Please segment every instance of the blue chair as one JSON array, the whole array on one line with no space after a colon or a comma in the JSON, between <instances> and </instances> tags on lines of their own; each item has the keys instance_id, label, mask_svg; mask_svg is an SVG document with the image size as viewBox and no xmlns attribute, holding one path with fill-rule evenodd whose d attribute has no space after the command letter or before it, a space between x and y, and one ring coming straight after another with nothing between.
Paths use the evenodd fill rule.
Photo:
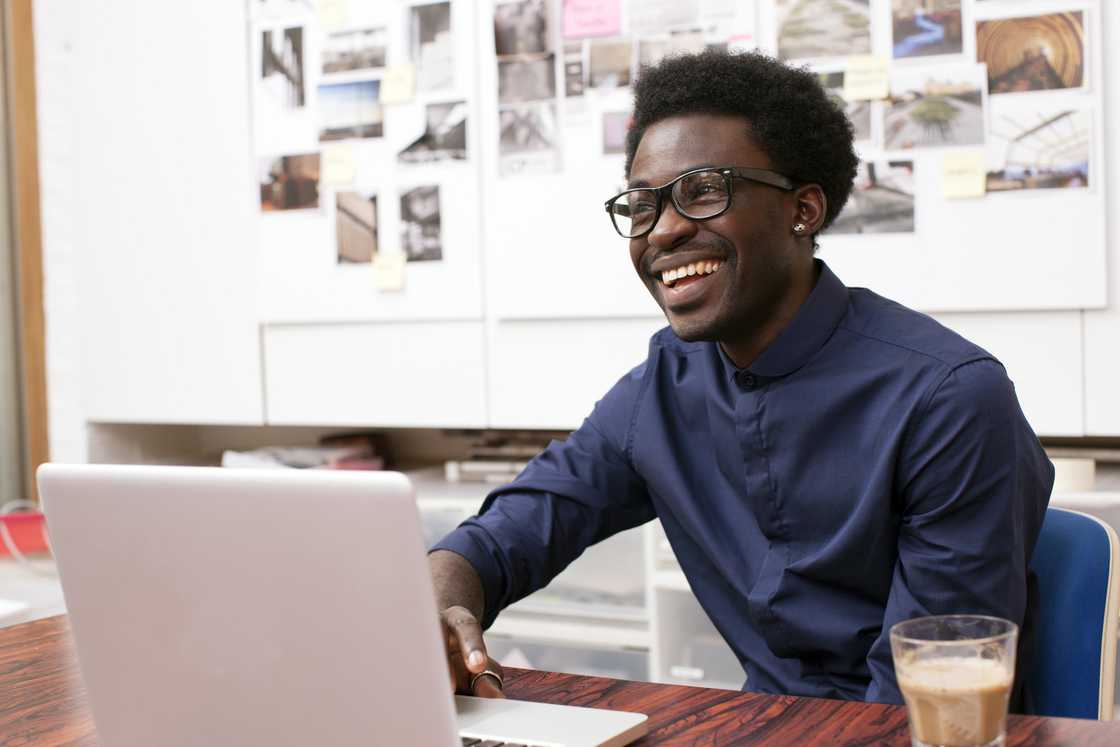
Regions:
<instances>
[{"instance_id":1,"label":"blue chair","mask_svg":"<svg viewBox=\"0 0 1120 747\"><path fill-rule=\"evenodd\" d=\"M1048 508L1030 566L1037 574L1041 598L1038 629L1035 633L1032 669L1028 674L1028 686L1035 711L1040 715L1109 720L1113 717L1118 625L1120 613L1120 546L1115 530L1098 518L1071 510Z\"/></svg>"}]
</instances>

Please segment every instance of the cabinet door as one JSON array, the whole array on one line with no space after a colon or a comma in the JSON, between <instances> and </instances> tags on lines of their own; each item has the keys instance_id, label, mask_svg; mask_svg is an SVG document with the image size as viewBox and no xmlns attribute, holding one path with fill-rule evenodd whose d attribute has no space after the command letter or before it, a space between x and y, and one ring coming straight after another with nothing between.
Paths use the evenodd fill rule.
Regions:
<instances>
[{"instance_id":1,"label":"cabinet door","mask_svg":"<svg viewBox=\"0 0 1120 747\"><path fill-rule=\"evenodd\" d=\"M499 428L577 428L593 407L621 377L646 359L650 336L666 324L664 316L635 319L557 320L505 320L493 324L490 348L490 425Z\"/></svg>"},{"instance_id":2,"label":"cabinet door","mask_svg":"<svg viewBox=\"0 0 1120 747\"><path fill-rule=\"evenodd\" d=\"M288 425L335 425L365 427L450 427L477 428L485 425L485 403L483 331L481 322L412 322L408 323L382 323L266 326L264 334L268 424Z\"/></svg>"},{"instance_id":3,"label":"cabinet door","mask_svg":"<svg viewBox=\"0 0 1120 747\"><path fill-rule=\"evenodd\" d=\"M256 245L253 169L249 148L249 104L246 94L247 39L244 2L156 3L139 0L117 0L109 3L74 3L72 11L79 15L73 54L73 131L77 157L77 246L86 415L89 420L179 423L193 422L254 424L262 421L259 334L256 319Z\"/></svg>"}]
</instances>

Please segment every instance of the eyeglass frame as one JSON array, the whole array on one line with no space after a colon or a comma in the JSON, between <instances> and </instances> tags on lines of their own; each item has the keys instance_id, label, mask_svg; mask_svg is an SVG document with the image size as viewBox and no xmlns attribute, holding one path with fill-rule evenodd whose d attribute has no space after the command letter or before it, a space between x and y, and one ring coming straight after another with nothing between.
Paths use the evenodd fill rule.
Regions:
<instances>
[{"instance_id":1,"label":"eyeglass frame","mask_svg":"<svg viewBox=\"0 0 1120 747\"><path fill-rule=\"evenodd\" d=\"M669 200L681 216L693 221L706 221L723 215L732 207L733 187L732 180L736 178L763 184L787 191L791 191L797 188L797 183L789 177L774 171L751 167L699 167L682 173L660 187L637 187L625 190L604 202L604 206L617 233L624 238L630 240L645 237L655 228L664 208L664 194L668 193ZM723 209L713 215L695 218L682 209L672 191L673 186L683 179L701 172L716 172L723 176L727 190L727 203ZM656 196L656 211L653 221L646 230L636 235L628 236L620 230L615 220L615 214L611 208L613 204L626 195L638 191L653 191Z\"/></svg>"}]
</instances>

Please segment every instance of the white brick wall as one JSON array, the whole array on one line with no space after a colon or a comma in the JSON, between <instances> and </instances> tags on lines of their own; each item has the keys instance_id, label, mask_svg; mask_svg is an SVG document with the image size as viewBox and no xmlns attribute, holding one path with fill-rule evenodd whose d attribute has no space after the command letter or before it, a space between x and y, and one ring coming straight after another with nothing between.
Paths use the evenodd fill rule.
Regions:
<instances>
[{"instance_id":1,"label":"white brick wall","mask_svg":"<svg viewBox=\"0 0 1120 747\"><path fill-rule=\"evenodd\" d=\"M81 122L81 114L72 107L75 80L72 49L76 34L76 0L35 0L33 7L34 17L43 247L47 382L49 419L50 459L57 461L84 462L87 458L86 430L80 373L81 345L77 300L78 284L76 254L81 248L75 225L80 199L75 186L77 128Z\"/></svg>"}]
</instances>

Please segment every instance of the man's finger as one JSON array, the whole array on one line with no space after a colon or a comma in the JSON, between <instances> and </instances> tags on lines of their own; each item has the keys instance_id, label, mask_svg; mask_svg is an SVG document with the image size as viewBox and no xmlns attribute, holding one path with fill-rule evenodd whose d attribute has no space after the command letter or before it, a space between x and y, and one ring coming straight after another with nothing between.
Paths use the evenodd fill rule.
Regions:
<instances>
[{"instance_id":1,"label":"man's finger","mask_svg":"<svg viewBox=\"0 0 1120 747\"><path fill-rule=\"evenodd\" d=\"M506 698L498 684L498 680L493 676L489 674L483 674L476 679L473 690L473 694L480 697L491 698Z\"/></svg>"},{"instance_id":2,"label":"man's finger","mask_svg":"<svg viewBox=\"0 0 1120 747\"><path fill-rule=\"evenodd\" d=\"M458 643L459 649L462 654L464 663L469 671L476 673L483 671L486 667L487 657L481 627L476 618L466 608L454 607L444 611L444 618Z\"/></svg>"}]
</instances>

